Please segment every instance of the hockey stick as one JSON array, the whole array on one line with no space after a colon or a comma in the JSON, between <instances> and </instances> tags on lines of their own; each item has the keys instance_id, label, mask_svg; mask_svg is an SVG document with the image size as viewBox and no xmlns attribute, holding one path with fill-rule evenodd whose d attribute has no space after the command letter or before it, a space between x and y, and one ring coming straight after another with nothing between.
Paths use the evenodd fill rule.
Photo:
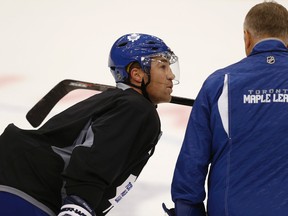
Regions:
<instances>
[{"instance_id":1,"label":"hockey stick","mask_svg":"<svg viewBox=\"0 0 288 216\"><path fill-rule=\"evenodd\" d=\"M107 85L75 80L67 79L61 81L54 87L38 102L30 109L26 115L26 118L30 124L34 127L38 127L43 121L56 104L66 95L70 92L77 89L84 89L100 91L104 91L110 88L116 88L113 86ZM172 96L170 103L178 104L182 105L193 106L194 99L185 98L174 96Z\"/></svg>"}]
</instances>

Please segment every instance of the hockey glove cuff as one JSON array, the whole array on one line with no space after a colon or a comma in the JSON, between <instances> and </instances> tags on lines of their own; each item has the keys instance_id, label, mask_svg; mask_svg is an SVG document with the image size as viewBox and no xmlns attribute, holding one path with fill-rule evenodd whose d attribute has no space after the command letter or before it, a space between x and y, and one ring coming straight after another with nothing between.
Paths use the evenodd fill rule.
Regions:
<instances>
[{"instance_id":1,"label":"hockey glove cuff","mask_svg":"<svg viewBox=\"0 0 288 216\"><path fill-rule=\"evenodd\" d=\"M166 215L171 216L176 216L175 211L175 209L174 208L168 209L164 203L162 203L162 207L164 211L166 214Z\"/></svg>"},{"instance_id":2,"label":"hockey glove cuff","mask_svg":"<svg viewBox=\"0 0 288 216\"><path fill-rule=\"evenodd\" d=\"M71 195L72 196L67 196L64 201L64 203L61 208L60 213L59 212L58 216L80 216L78 215L85 216L96 216L96 214L93 210L84 200L77 196Z\"/></svg>"}]
</instances>

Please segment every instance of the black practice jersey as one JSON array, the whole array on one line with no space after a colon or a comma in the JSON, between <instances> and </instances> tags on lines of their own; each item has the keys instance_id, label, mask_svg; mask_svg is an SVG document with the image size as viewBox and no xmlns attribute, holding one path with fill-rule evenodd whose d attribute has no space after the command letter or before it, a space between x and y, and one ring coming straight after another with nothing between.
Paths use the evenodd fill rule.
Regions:
<instances>
[{"instance_id":1,"label":"black practice jersey","mask_svg":"<svg viewBox=\"0 0 288 216\"><path fill-rule=\"evenodd\" d=\"M154 105L144 97L129 87L125 90L119 89L111 89L91 97L74 105L48 120L43 126L36 130L22 130L11 123L0 137L0 184L16 188L30 195L57 213L61 207L63 194L76 195L84 199L95 209L97 216L105 215L114 205L120 202L132 188L134 182L152 154L161 133L159 116Z\"/></svg>"}]
</instances>

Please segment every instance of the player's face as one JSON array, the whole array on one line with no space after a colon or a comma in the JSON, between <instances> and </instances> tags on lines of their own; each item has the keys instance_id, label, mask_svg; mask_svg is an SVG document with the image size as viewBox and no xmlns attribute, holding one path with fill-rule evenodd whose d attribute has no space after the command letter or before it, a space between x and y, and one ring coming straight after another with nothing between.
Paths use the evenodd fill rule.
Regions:
<instances>
[{"instance_id":1,"label":"player's face","mask_svg":"<svg viewBox=\"0 0 288 216\"><path fill-rule=\"evenodd\" d=\"M151 80L146 89L150 99L154 104L156 104L164 102L170 102L173 85L172 81L175 77L171 70L169 62L165 58L161 57L157 57L153 59L152 59L151 63L150 76Z\"/></svg>"}]
</instances>

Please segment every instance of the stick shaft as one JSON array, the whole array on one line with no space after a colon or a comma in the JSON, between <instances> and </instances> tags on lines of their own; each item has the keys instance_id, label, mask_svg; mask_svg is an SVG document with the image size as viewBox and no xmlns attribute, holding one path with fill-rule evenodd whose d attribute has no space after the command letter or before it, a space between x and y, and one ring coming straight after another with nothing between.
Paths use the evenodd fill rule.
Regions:
<instances>
[{"instance_id":1,"label":"stick shaft","mask_svg":"<svg viewBox=\"0 0 288 216\"><path fill-rule=\"evenodd\" d=\"M66 79L61 81L54 87L38 102L30 109L26 115L26 118L30 124L34 127L38 127L43 121L56 104L66 95L70 92L77 89L84 89L100 91L104 91L110 88L116 88L113 86L88 82L68 79ZM184 98L182 97L172 96L170 103L189 106L193 106L194 99Z\"/></svg>"}]
</instances>

